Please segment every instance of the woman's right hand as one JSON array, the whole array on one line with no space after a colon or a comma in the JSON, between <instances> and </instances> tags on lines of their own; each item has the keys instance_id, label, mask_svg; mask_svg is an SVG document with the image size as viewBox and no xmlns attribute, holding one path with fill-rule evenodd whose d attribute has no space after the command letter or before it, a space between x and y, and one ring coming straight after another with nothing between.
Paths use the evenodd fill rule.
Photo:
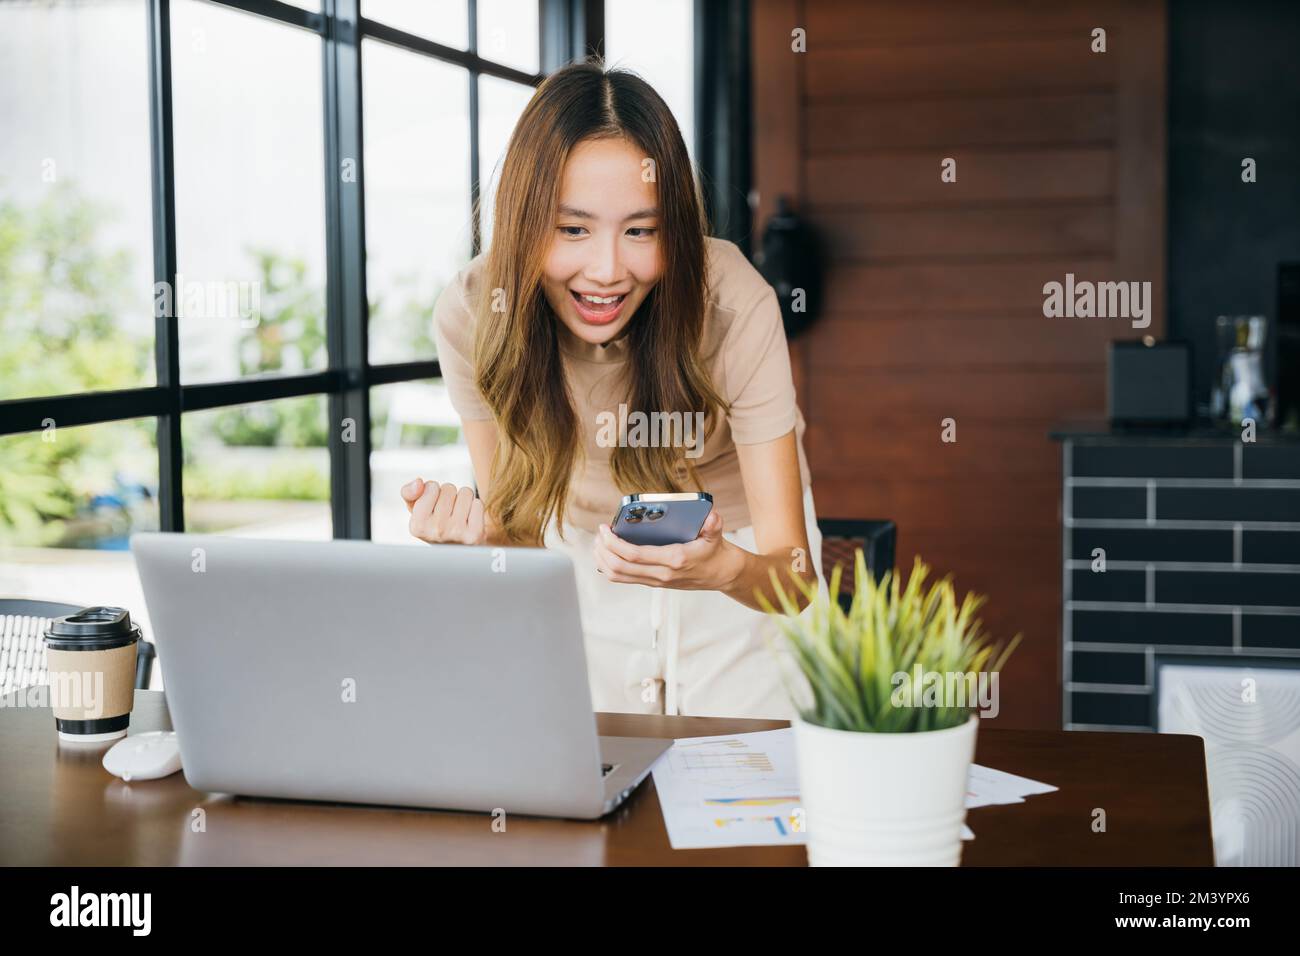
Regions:
<instances>
[{"instance_id":1,"label":"woman's right hand","mask_svg":"<svg viewBox=\"0 0 1300 956\"><path fill-rule=\"evenodd\" d=\"M438 483L417 478L402 487L401 493L410 513L409 530L413 536L428 543L454 543L480 546L486 542L484 507L472 488Z\"/></svg>"}]
</instances>

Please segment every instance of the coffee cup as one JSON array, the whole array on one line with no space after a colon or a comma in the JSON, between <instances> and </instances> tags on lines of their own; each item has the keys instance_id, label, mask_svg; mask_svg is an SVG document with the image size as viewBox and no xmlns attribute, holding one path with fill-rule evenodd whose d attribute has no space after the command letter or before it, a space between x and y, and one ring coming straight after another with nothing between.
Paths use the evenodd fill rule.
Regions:
<instances>
[{"instance_id":1,"label":"coffee cup","mask_svg":"<svg viewBox=\"0 0 1300 956\"><path fill-rule=\"evenodd\" d=\"M94 606L53 620L44 634L50 699L60 740L98 742L126 736L134 700L137 649L142 633L125 608Z\"/></svg>"}]
</instances>

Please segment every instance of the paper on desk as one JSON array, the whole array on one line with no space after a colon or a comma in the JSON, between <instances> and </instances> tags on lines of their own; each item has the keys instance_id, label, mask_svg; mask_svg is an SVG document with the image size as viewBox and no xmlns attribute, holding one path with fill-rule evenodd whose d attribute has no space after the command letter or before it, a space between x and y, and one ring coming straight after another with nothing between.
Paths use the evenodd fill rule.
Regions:
<instances>
[{"instance_id":1,"label":"paper on desk","mask_svg":"<svg viewBox=\"0 0 1300 956\"><path fill-rule=\"evenodd\" d=\"M977 806L1023 802L1023 797L1057 791L1057 787L1002 771L972 764L969 772L966 805L968 809Z\"/></svg>"},{"instance_id":2,"label":"paper on desk","mask_svg":"<svg viewBox=\"0 0 1300 956\"><path fill-rule=\"evenodd\" d=\"M658 759L653 769L654 781L672 848L677 849L806 843L806 835L802 832L793 731L789 729L742 734L679 739Z\"/></svg>"},{"instance_id":3,"label":"paper on desk","mask_svg":"<svg viewBox=\"0 0 1300 956\"><path fill-rule=\"evenodd\" d=\"M792 728L752 733L678 739L657 761L652 771L671 846L675 849L710 848L755 845L806 844ZM966 799L967 808L994 804L1023 802L1023 796L1052 791L1056 787L972 764ZM963 826L962 839L975 839L969 827Z\"/></svg>"}]
</instances>

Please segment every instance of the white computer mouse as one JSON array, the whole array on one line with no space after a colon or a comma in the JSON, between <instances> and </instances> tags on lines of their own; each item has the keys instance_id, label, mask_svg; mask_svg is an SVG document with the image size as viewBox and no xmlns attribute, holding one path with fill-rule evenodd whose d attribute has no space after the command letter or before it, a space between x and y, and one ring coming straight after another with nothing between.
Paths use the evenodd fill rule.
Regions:
<instances>
[{"instance_id":1,"label":"white computer mouse","mask_svg":"<svg viewBox=\"0 0 1300 956\"><path fill-rule=\"evenodd\" d=\"M126 781L155 779L167 776L181 769L181 761L177 735L174 731L156 731L131 735L120 741L106 752L102 762L105 769Z\"/></svg>"}]
</instances>

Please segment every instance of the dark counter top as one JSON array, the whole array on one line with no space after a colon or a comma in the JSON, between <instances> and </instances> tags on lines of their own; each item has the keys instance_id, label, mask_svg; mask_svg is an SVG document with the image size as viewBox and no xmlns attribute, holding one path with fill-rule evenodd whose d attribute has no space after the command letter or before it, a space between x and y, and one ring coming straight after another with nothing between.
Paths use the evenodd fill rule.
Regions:
<instances>
[{"instance_id":1,"label":"dark counter top","mask_svg":"<svg viewBox=\"0 0 1300 956\"><path fill-rule=\"evenodd\" d=\"M1146 442L1200 443L1241 442L1241 429L1224 424L1204 422L1183 426L1139 427L1131 426L1115 426L1103 419L1082 419L1062 422L1052 427L1048 434L1052 440L1097 441L1135 440ZM1255 443L1262 445L1276 444L1289 445L1300 445L1300 431L1279 431L1260 426L1255 432Z\"/></svg>"}]
</instances>

